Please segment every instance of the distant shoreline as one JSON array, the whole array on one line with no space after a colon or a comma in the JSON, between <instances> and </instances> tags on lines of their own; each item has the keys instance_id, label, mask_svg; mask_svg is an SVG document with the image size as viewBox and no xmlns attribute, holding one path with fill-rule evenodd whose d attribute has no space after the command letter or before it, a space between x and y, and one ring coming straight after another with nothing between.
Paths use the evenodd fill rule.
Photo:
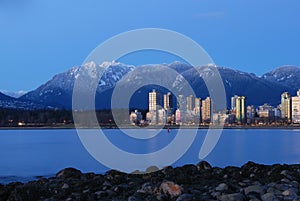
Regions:
<instances>
[{"instance_id":1,"label":"distant shoreline","mask_svg":"<svg viewBox=\"0 0 300 201\"><path fill-rule=\"evenodd\" d=\"M143 127L133 126L123 126L119 127L115 126L101 126L102 129L169 129L199 129L249 129L269 129L273 130L280 129L286 129L291 130L296 129L300 129L300 125L296 125L298 126L226 126L222 127L214 126L208 127L210 126L198 126L200 127L194 126L164 126L166 127L154 126ZM63 129L61 130L68 129L76 129L74 125L67 125L65 126L22 126L0 127L0 130L52 130L56 130ZM99 127L81 127L77 129L96 129Z\"/></svg>"}]
</instances>

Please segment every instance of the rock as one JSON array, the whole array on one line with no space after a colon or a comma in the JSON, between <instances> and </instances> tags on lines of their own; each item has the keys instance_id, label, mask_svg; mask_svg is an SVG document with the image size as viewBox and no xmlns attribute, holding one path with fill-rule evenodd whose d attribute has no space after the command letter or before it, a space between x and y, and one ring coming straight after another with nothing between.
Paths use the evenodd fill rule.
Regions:
<instances>
[{"instance_id":1,"label":"rock","mask_svg":"<svg viewBox=\"0 0 300 201\"><path fill-rule=\"evenodd\" d=\"M243 194L239 193L232 193L234 194L229 194L220 196L220 200L223 201L243 201L245 198Z\"/></svg>"},{"instance_id":2,"label":"rock","mask_svg":"<svg viewBox=\"0 0 300 201\"><path fill-rule=\"evenodd\" d=\"M259 201L261 200L256 198L252 198L248 201Z\"/></svg>"},{"instance_id":3,"label":"rock","mask_svg":"<svg viewBox=\"0 0 300 201\"><path fill-rule=\"evenodd\" d=\"M182 187L178 185L173 182L169 181L165 181L167 182L163 182L160 186L160 189L163 193L168 194L172 197L180 195L182 192Z\"/></svg>"},{"instance_id":4,"label":"rock","mask_svg":"<svg viewBox=\"0 0 300 201\"><path fill-rule=\"evenodd\" d=\"M285 178L281 179L282 184L283 183L285 183L289 184L290 182L290 180L286 178Z\"/></svg>"},{"instance_id":5,"label":"rock","mask_svg":"<svg viewBox=\"0 0 300 201\"><path fill-rule=\"evenodd\" d=\"M137 190L138 193L145 193L152 194L154 191L154 187L151 183L147 182L149 183L144 183L141 188L142 189Z\"/></svg>"},{"instance_id":6,"label":"rock","mask_svg":"<svg viewBox=\"0 0 300 201\"><path fill-rule=\"evenodd\" d=\"M276 199L275 195L272 193L267 193L261 196L262 201L275 201Z\"/></svg>"},{"instance_id":7,"label":"rock","mask_svg":"<svg viewBox=\"0 0 300 201\"><path fill-rule=\"evenodd\" d=\"M217 191L224 191L228 190L228 188L227 184L223 183L219 184L215 189Z\"/></svg>"},{"instance_id":8,"label":"rock","mask_svg":"<svg viewBox=\"0 0 300 201\"><path fill-rule=\"evenodd\" d=\"M212 192L211 195L212 197L217 198L221 195L221 192Z\"/></svg>"},{"instance_id":9,"label":"rock","mask_svg":"<svg viewBox=\"0 0 300 201\"><path fill-rule=\"evenodd\" d=\"M66 183L64 183L62 187L62 189L68 189L69 187L70 186Z\"/></svg>"},{"instance_id":10,"label":"rock","mask_svg":"<svg viewBox=\"0 0 300 201\"><path fill-rule=\"evenodd\" d=\"M296 189L288 189L284 191L283 190L282 195L287 196L297 196L298 190Z\"/></svg>"},{"instance_id":11,"label":"rock","mask_svg":"<svg viewBox=\"0 0 300 201\"><path fill-rule=\"evenodd\" d=\"M293 185L291 186L298 189L299 187L299 183L296 181L293 181L289 184Z\"/></svg>"},{"instance_id":12,"label":"rock","mask_svg":"<svg viewBox=\"0 0 300 201\"><path fill-rule=\"evenodd\" d=\"M128 201L137 201L137 198L133 196L129 196L131 197L128 197Z\"/></svg>"},{"instance_id":13,"label":"rock","mask_svg":"<svg viewBox=\"0 0 300 201\"><path fill-rule=\"evenodd\" d=\"M209 163L205 161L201 161L201 162L197 164L197 169L200 170L211 170L212 168L212 167Z\"/></svg>"},{"instance_id":14,"label":"rock","mask_svg":"<svg viewBox=\"0 0 300 201\"><path fill-rule=\"evenodd\" d=\"M264 187L260 185L251 185L253 186L249 186L245 188L244 189L245 195L249 195L251 193L257 193L261 195L264 193Z\"/></svg>"},{"instance_id":15,"label":"rock","mask_svg":"<svg viewBox=\"0 0 300 201\"><path fill-rule=\"evenodd\" d=\"M78 170L74 168L67 168L65 169L64 169L58 172L56 175L57 178L62 179L73 178L80 179L81 175L82 175L81 171Z\"/></svg>"},{"instance_id":16,"label":"rock","mask_svg":"<svg viewBox=\"0 0 300 201\"><path fill-rule=\"evenodd\" d=\"M95 194L98 199L102 197L104 197L108 194L104 191L99 191L95 192Z\"/></svg>"},{"instance_id":17,"label":"rock","mask_svg":"<svg viewBox=\"0 0 300 201\"><path fill-rule=\"evenodd\" d=\"M149 173L158 171L160 169L156 166L151 166L146 169L146 173Z\"/></svg>"},{"instance_id":18,"label":"rock","mask_svg":"<svg viewBox=\"0 0 300 201\"><path fill-rule=\"evenodd\" d=\"M176 200L177 201L188 201L192 200L192 195L190 194L183 194L179 196Z\"/></svg>"},{"instance_id":19,"label":"rock","mask_svg":"<svg viewBox=\"0 0 300 201\"><path fill-rule=\"evenodd\" d=\"M156 197L157 200L162 201L169 201L170 199L167 195L163 194L158 194Z\"/></svg>"}]
</instances>

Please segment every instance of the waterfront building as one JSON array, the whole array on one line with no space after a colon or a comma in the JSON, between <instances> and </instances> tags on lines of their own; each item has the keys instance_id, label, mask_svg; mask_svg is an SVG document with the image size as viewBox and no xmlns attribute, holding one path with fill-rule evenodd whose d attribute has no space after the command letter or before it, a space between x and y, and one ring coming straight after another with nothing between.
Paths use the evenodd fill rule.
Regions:
<instances>
[{"instance_id":1,"label":"waterfront building","mask_svg":"<svg viewBox=\"0 0 300 201\"><path fill-rule=\"evenodd\" d=\"M164 94L164 109L166 110L168 110L174 107L173 106L172 96L170 92L166 93L168 94Z\"/></svg>"},{"instance_id":2,"label":"waterfront building","mask_svg":"<svg viewBox=\"0 0 300 201\"><path fill-rule=\"evenodd\" d=\"M240 123L245 123L246 121L246 110L245 97L243 96L235 96L234 98L236 102L235 103L235 107L236 121Z\"/></svg>"},{"instance_id":3,"label":"waterfront building","mask_svg":"<svg viewBox=\"0 0 300 201\"><path fill-rule=\"evenodd\" d=\"M252 104L251 106L247 106L247 111L246 115L247 119L253 119L255 116L256 110L255 112L255 108Z\"/></svg>"},{"instance_id":4,"label":"waterfront building","mask_svg":"<svg viewBox=\"0 0 300 201\"><path fill-rule=\"evenodd\" d=\"M288 92L284 92L283 94L282 92L281 99L281 118L286 120L289 121L291 120L291 113L292 109L291 104L291 98L289 93Z\"/></svg>"},{"instance_id":5,"label":"waterfront building","mask_svg":"<svg viewBox=\"0 0 300 201\"><path fill-rule=\"evenodd\" d=\"M265 103L264 105L260 106L259 107L258 113L260 118L264 118L270 120L272 120L274 117L274 108L271 106Z\"/></svg>"},{"instance_id":6,"label":"waterfront building","mask_svg":"<svg viewBox=\"0 0 300 201\"><path fill-rule=\"evenodd\" d=\"M161 108L161 94L157 92L153 89L153 91L151 92L149 92L149 111L155 111Z\"/></svg>"},{"instance_id":7,"label":"waterfront building","mask_svg":"<svg viewBox=\"0 0 300 201\"><path fill-rule=\"evenodd\" d=\"M158 113L158 115L157 124L161 125L165 125L167 121L167 110L164 109L164 108L160 108L162 109L159 109L157 113Z\"/></svg>"},{"instance_id":8,"label":"waterfront building","mask_svg":"<svg viewBox=\"0 0 300 201\"><path fill-rule=\"evenodd\" d=\"M232 113L235 113L236 107L236 101L238 96L236 95L233 97L231 97L231 111L235 111Z\"/></svg>"},{"instance_id":9,"label":"waterfront building","mask_svg":"<svg viewBox=\"0 0 300 201\"><path fill-rule=\"evenodd\" d=\"M184 96L185 95L178 95L177 100L177 108L181 110L182 111L186 111L186 100Z\"/></svg>"},{"instance_id":10,"label":"waterfront building","mask_svg":"<svg viewBox=\"0 0 300 201\"><path fill-rule=\"evenodd\" d=\"M300 88L297 92L297 96L293 97L292 98L292 122L295 123L300 123Z\"/></svg>"},{"instance_id":11,"label":"waterfront building","mask_svg":"<svg viewBox=\"0 0 300 201\"><path fill-rule=\"evenodd\" d=\"M177 125L180 125L181 123L181 113L180 109L177 109L175 112L175 121Z\"/></svg>"},{"instance_id":12,"label":"waterfront building","mask_svg":"<svg viewBox=\"0 0 300 201\"><path fill-rule=\"evenodd\" d=\"M130 116L130 120L131 124L135 124L139 123L142 119L142 115L141 112L140 112L137 110L133 111L135 112L131 112Z\"/></svg>"},{"instance_id":13,"label":"waterfront building","mask_svg":"<svg viewBox=\"0 0 300 201\"><path fill-rule=\"evenodd\" d=\"M204 100L202 100L201 114L202 118L202 122L206 122L207 123L211 121L211 101L210 97L208 97Z\"/></svg>"},{"instance_id":14,"label":"waterfront building","mask_svg":"<svg viewBox=\"0 0 300 201\"><path fill-rule=\"evenodd\" d=\"M192 95L191 95L186 98L187 106L187 110L189 111L193 111L195 107L195 97Z\"/></svg>"}]
</instances>

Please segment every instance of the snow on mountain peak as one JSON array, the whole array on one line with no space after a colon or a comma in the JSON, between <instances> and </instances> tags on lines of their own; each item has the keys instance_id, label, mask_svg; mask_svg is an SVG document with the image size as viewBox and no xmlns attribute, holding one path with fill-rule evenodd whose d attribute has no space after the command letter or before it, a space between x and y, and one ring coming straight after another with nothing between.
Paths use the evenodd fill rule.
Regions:
<instances>
[{"instance_id":1,"label":"snow on mountain peak","mask_svg":"<svg viewBox=\"0 0 300 201\"><path fill-rule=\"evenodd\" d=\"M83 67L88 68L94 68L98 65L93 61L89 61L91 62L88 62L84 64L83 63Z\"/></svg>"},{"instance_id":2,"label":"snow on mountain peak","mask_svg":"<svg viewBox=\"0 0 300 201\"><path fill-rule=\"evenodd\" d=\"M27 93L27 91L22 90L14 92L15 91L1 90L0 90L2 93L6 95L14 98L18 98Z\"/></svg>"},{"instance_id":3,"label":"snow on mountain peak","mask_svg":"<svg viewBox=\"0 0 300 201\"><path fill-rule=\"evenodd\" d=\"M101 64L99 66L103 68L106 68L112 66L119 65L122 63L116 62L114 59L113 61L109 62L111 61L105 61Z\"/></svg>"}]
</instances>

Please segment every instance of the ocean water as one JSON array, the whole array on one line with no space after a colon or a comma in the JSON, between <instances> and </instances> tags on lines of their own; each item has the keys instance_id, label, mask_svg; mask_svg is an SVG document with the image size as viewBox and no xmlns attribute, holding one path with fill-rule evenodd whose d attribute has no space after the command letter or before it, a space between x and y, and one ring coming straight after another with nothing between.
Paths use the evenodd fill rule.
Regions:
<instances>
[{"instance_id":1,"label":"ocean water","mask_svg":"<svg viewBox=\"0 0 300 201\"><path fill-rule=\"evenodd\" d=\"M0 183L8 183L14 181L26 182L40 176L46 177L55 175L60 170L67 167L73 167L79 169L83 172L90 172L103 173L110 169L100 163L90 155L81 142L79 137L75 129L40 129L26 130L0 130ZM290 164L300 163L300 129L224 129L220 138L217 144L211 153L204 159L214 166L222 167L229 166L240 166L249 161L265 164L283 163ZM156 130L146 129L135 129L133 134L145 137L128 136L118 129L104 129L103 131L110 142L120 149L130 153L139 154L145 154L158 151L169 145L175 138L178 130L172 129L169 134L166 130L162 130L156 135L152 134ZM195 164L199 162L199 151L207 133L207 129L199 129L193 142L187 151L176 161L169 165L176 166L180 166L186 164ZM106 157L111 155L109 150L101 150ZM188 130L184 131L189 135Z\"/></svg>"}]
</instances>

